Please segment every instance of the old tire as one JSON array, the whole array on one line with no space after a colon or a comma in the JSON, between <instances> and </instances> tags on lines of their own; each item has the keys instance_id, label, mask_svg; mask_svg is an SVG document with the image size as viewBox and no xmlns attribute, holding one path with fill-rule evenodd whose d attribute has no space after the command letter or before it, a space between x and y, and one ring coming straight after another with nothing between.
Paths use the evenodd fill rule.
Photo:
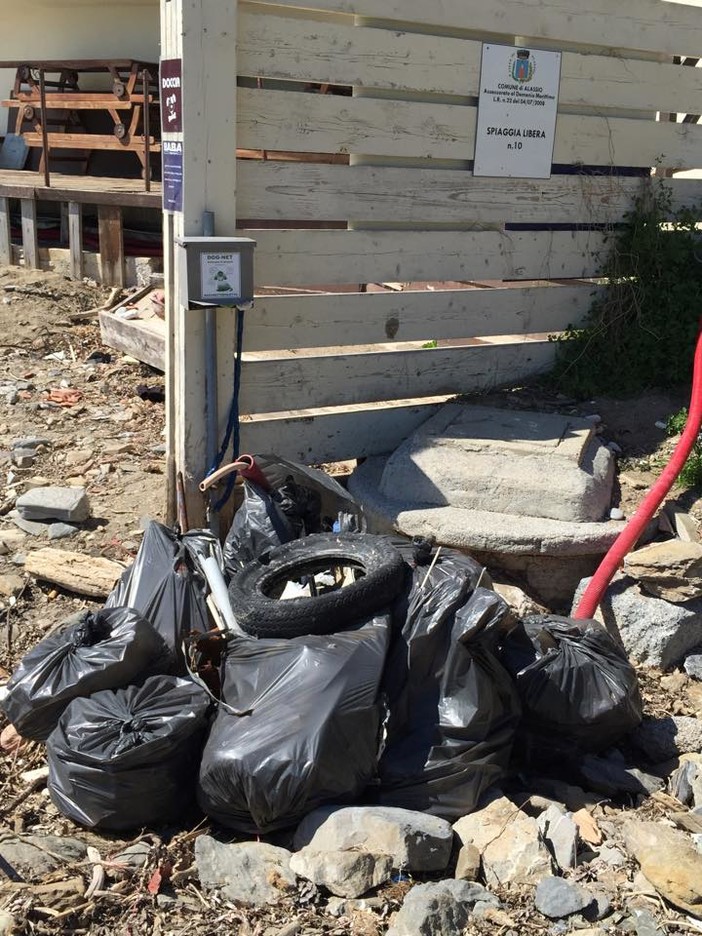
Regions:
<instances>
[{"instance_id":1,"label":"old tire","mask_svg":"<svg viewBox=\"0 0 702 936\"><path fill-rule=\"evenodd\" d=\"M406 566L399 552L385 539L367 534L314 534L278 547L259 560L248 564L234 577L229 590L230 603L238 624L247 633L258 637L289 638L311 634L322 635L340 631L386 609L397 597L405 580ZM353 566L363 571L363 576L351 584L315 597L278 600L274 595L287 581L318 572L333 565Z\"/></svg>"}]
</instances>

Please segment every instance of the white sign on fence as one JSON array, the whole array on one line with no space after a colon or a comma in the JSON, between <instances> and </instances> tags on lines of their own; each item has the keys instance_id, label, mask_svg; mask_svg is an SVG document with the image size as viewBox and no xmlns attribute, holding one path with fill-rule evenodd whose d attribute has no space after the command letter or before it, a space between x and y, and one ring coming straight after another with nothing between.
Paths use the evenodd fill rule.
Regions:
<instances>
[{"instance_id":1,"label":"white sign on fence","mask_svg":"<svg viewBox=\"0 0 702 936\"><path fill-rule=\"evenodd\" d=\"M561 53L483 43L474 171L475 176L537 178L550 178L560 81Z\"/></svg>"},{"instance_id":2,"label":"white sign on fence","mask_svg":"<svg viewBox=\"0 0 702 936\"><path fill-rule=\"evenodd\" d=\"M206 302L215 302L239 296L241 291L241 255L237 253L216 253L204 252L201 256L201 266L202 300Z\"/></svg>"}]
</instances>

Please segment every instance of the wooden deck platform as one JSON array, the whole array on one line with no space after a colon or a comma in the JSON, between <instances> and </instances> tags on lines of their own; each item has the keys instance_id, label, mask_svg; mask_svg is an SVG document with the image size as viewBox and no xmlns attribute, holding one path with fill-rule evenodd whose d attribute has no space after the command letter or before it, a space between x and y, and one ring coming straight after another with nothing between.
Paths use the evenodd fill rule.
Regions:
<instances>
[{"instance_id":1,"label":"wooden deck platform","mask_svg":"<svg viewBox=\"0 0 702 936\"><path fill-rule=\"evenodd\" d=\"M69 175L51 172L50 187L46 187L43 173L15 170L0 170L0 198L11 198L78 203L82 204L161 209L162 189L160 182L151 182L151 192L145 192L143 180Z\"/></svg>"}]
</instances>

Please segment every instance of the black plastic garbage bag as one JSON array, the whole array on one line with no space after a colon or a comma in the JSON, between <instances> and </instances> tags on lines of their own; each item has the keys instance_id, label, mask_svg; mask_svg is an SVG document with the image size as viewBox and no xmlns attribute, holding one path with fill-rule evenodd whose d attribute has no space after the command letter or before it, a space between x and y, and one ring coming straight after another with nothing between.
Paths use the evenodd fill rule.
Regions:
<instances>
[{"instance_id":1,"label":"black plastic garbage bag","mask_svg":"<svg viewBox=\"0 0 702 936\"><path fill-rule=\"evenodd\" d=\"M562 738L590 750L604 750L637 726L642 718L642 705L636 673L622 648L597 621L579 620L551 615L534 615L526 618L504 639L500 653L500 659L513 676L523 705L525 724L543 736Z\"/></svg>"},{"instance_id":2,"label":"black plastic garbage bag","mask_svg":"<svg viewBox=\"0 0 702 936\"><path fill-rule=\"evenodd\" d=\"M198 801L203 811L224 825L242 832L265 832L292 825L321 803L353 801L376 776L380 717L377 695L389 640L390 618L383 616L335 635L275 639L235 638L228 649L224 665L223 698L228 706L220 706L204 751L199 777Z\"/></svg>"},{"instance_id":3,"label":"black plastic garbage bag","mask_svg":"<svg viewBox=\"0 0 702 936\"><path fill-rule=\"evenodd\" d=\"M141 680L162 670L170 661L168 650L162 638L142 615L130 608L111 608L92 613L84 613L63 629L42 640L24 656L8 683L8 694L1 704L3 711L21 736L36 740L45 740L54 728L67 705L75 698L88 696L99 690L119 688Z\"/></svg>"},{"instance_id":4,"label":"black plastic garbage bag","mask_svg":"<svg viewBox=\"0 0 702 936\"><path fill-rule=\"evenodd\" d=\"M182 648L183 639L191 632L206 632L209 628L206 600L206 589L187 546L187 541L162 524L152 521L148 526L134 563L127 569L106 602L106 607L130 607L140 612L164 639L172 654L172 664L164 671L179 675L186 674Z\"/></svg>"},{"instance_id":5,"label":"black plastic garbage bag","mask_svg":"<svg viewBox=\"0 0 702 936\"><path fill-rule=\"evenodd\" d=\"M89 698L72 701L46 743L49 772L48 788L53 801L63 815L84 826L115 830L134 829L146 825L155 826L179 820L184 810L194 803L195 783L210 703L208 694L192 681L171 676L154 676L139 687L99 692Z\"/></svg>"},{"instance_id":6,"label":"black plastic garbage bag","mask_svg":"<svg viewBox=\"0 0 702 936\"><path fill-rule=\"evenodd\" d=\"M494 654L502 623L510 611L502 599L486 587L476 587L480 581L490 581L482 567L461 553L443 548L433 568L426 550L413 569L405 600L393 609L397 632L389 655L383 685L390 709L386 745L379 767L381 785L377 798L383 804L425 811L450 819L457 819L474 809L483 791L500 779L508 766L521 708L511 679Z\"/></svg>"},{"instance_id":7,"label":"black plastic garbage bag","mask_svg":"<svg viewBox=\"0 0 702 936\"><path fill-rule=\"evenodd\" d=\"M246 479L244 486L244 501L235 515L224 546L224 559L227 572L233 575L253 559L257 559L272 548L313 533L330 532L353 532L366 529L361 508L344 488L324 472L282 459L274 455L257 455L254 460L256 480Z\"/></svg>"}]
</instances>

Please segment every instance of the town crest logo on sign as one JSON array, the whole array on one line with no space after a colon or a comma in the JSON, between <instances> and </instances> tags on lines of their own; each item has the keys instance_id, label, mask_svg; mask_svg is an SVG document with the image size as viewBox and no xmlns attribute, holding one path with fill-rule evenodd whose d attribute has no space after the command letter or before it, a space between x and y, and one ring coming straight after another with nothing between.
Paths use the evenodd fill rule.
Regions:
<instances>
[{"instance_id":1,"label":"town crest logo on sign","mask_svg":"<svg viewBox=\"0 0 702 936\"><path fill-rule=\"evenodd\" d=\"M526 83L532 80L535 69L535 63L529 50L524 49L520 49L510 58L510 71L512 79L521 83Z\"/></svg>"}]
</instances>

